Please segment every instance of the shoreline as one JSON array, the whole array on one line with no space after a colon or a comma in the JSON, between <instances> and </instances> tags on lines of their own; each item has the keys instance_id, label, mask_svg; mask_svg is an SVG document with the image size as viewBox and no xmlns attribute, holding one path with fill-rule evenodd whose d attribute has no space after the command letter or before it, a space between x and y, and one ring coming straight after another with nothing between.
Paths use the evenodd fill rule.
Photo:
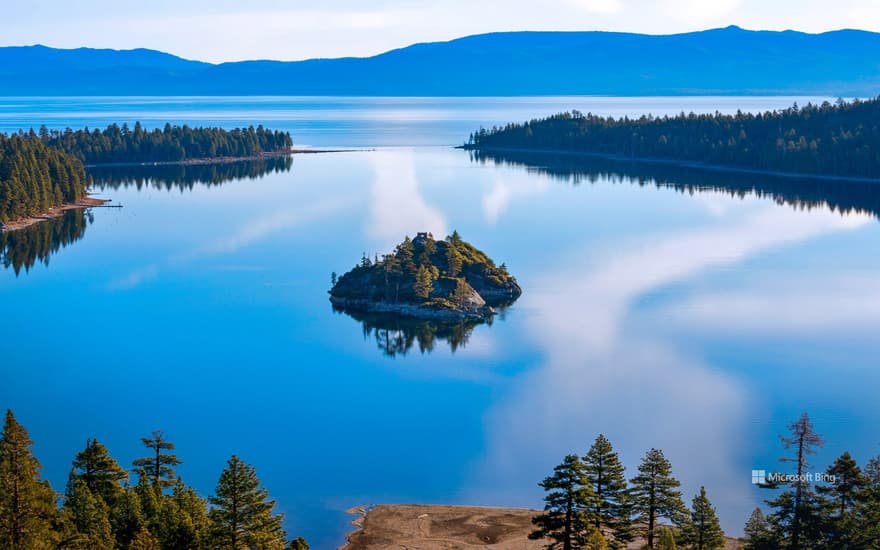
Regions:
<instances>
[{"instance_id":1,"label":"shoreline","mask_svg":"<svg viewBox=\"0 0 880 550\"><path fill-rule=\"evenodd\" d=\"M478 151L487 152L556 155L596 158L624 162L668 165L707 171L749 174L794 179L804 179L826 181L839 181L857 183L871 183L880 184L880 177L876 178L860 176L850 176L778 171L740 167L717 164L709 164L697 161L680 160L651 157L630 157L608 153L551 149L537 149L490 147L479 147L460 145L454 148L469 151Z\"/></svg>"},{"instance_id":2,"label":"shoreline","mask_svg":"<svg viewBox=\"0 0 880 550\"><path fill-rule=\"evenodd\" d=\"M103 206L112 201L108 199L98 199L86 196L73 203L66 203L56 207L51 208L47 211L39 214L7 222L0 229L0 233L4 233L21 230L39 223L61 217L66 211Z\"/></svg>"},{"instance_id":3,"label":"shoreline","mask_svg":"<svg viewBox=\"0 0 880 550\"><path fill-rule=\"evenodd\" d=\"M84 164L85 168L121 167L140 166L169 166L180 165L182 166L197 165L223 164L261 160L271 158L279 158L299 154L312 154L331 153L352 152L361 151L357 149L289 149L289 150L266 152L253 155L230 157L212 157L185 159L176 161L155 161L104 163Z\"/></svg>"}]
</instances>

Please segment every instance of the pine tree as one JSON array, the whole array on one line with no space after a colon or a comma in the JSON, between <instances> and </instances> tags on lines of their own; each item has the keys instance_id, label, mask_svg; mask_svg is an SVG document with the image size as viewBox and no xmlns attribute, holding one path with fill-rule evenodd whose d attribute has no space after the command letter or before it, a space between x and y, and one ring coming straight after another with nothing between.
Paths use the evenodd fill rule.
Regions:
<instances>
[{"instance_id":1,"label":"pine tree","mask_svg":"<svg viewBox=\"0 0 880 550\"><path fill-rule=\"evenodd\" d=\"M54 500L55 496L48 483L41 480L40 471L41 467L31 450L33 444L25 428L17 422L11 410L7 410L6 416L0 441L0 548L15 550L29 550L49 547L54 537L51 532L52 522L56 516Z\"/></svg>"},{"instance_id":2,"label":"pine tree","mask_svg":"<svg viewBox=\"0 0 880 550\"><path fill-rule=\"evenodd\" d=\"M869 460L864 469L864 475L870 486L876 489L880 489L880 456L875 456Z\"/></svg>"},{"instance_id":3,"label":"pine tree","mask_svg":"<svg viewBox=\"0 0 880 550\"><path fill-rule=\"evenodd\" d=\"M639 467L639 475L631 479L631 499L632 509L640 523L644 525L644 535L647 541L647 548L653 549L655 537L657 535L658 519L665 518L680 526L686 519L687 512L680 493L676 488L680 486L680 482L672 476L671 465L660 450L652 449L646 453Z\"/></svg>"},{"instance_id":4,"label":"pine tree","mask_svg":"<svg viewBox=\"0 0 880 550\"><path fill-rule=\"evenodd\" d=\"M826 519L827 523L827 537L833 547L853 548L862 546L861 535L862 528L859 513L868 499L868 482L862 473L858 465L848 452L844 452L826 471L827 477L830 481L828 485L817 487L818 493L830 499L827 505L829 512Z\"/></svg>"},{"instance_id":5,"label":"pine tree","mask_svg":"<svg viewBox=\"0 0 880 550\"><path fill-rule=\"evenodd\" d=\"M302 537L298 537L295 539L291 540L287 547L287 550L309 550L309 546L306 540Z\"/></svg>"},{"instance_id":6,"label":"pine tree","mask_svg":"<svg viewBox=\"0 0 880 550\"><path fill-rule=\"evenodd\" d=\"M675 534L671 528L667 527L662 527L658 529L658 539L656 547L657 550L677 550L677 546Z\"/></svg>"},{"instance_id":7,"label":"pine tree","mask_svg":"<svg viewBox=\"0 0 880 550\"><path fill-rule=\"evenodd\" d=\"M544 479L539 485L546 491L544 513L532 519L537 529L528 536L532 539L549 538L555 540L548 548L561 544L563 550L570 550L584 547L586 537L592 528L591 511L594 497L586 476L583 464L578 455L572 454L565 457L564 462L555 467L553 475Z\"/></svg>"},{"instance_id":8,"label":"pine tree","mask_svg":"<svg viewBox=\"0 0 880 550\"><path fill-rule=\"evenodd\" d=\"M433 279L431 273L425 265L421 265L418 270L413 287L413 291L419 298L428 299L433 289Z\"/></svg>"},{"instance_id":9,"label":"pine tree","mask_svg":"<svg viewBox=\"0 0 880 550\"><path fill-rule=\"evenodd\" d=\"M140 475L150 478L154 487L163 489L174 484L175 472L173 467L182 463L175 454L164 452L176 449L174 444L166 440L162 431L156 430L152 432L152 437L145 437L141 439L145 447L153 451L151 456L137 459L132 463Z\"/></svg>"},{"instance_id":10,"label":"pine tree","mask_svg":"<svg viewBox=\"0 0 880 550\"><path fill-rule=\"evenodd\" d=\"M815 538L814 530L818 528L819 502L810 487L810 482L806 473L809 469L808 456L814 454L817 448L823 445L824 441L815 431L808 415L804 412L798 420L791 423L788 428L791 435L780 437L784 448L794 450L794 455L781 458L779 462L795 464L795 476L791 482L793 490L783 493L768 503L775 510L770 519L779 538L789 538L791 550L798 550L809 545L802 542L806 525L811 530L810 538Z\"/></svg>"},{"instance_id":11,"label":"pine tree","mask_svg":"<svg viewBox=\"0 0 880 550\"><path fill-rule=\"evenodd\" d=\"M706 494L705 487L701 487L700 493L693 498L690 521L686 522L682 531L682 540L694 550L716 550L724 548L725 540L716 512Z\"/></svg>"},{"instance_id":12,"label":"pine tree","mask_svg":"<svg viewBox=\"0 0 880 550\"><path fill-rule=\"evenodd\" d=\"M760 508L756 508L750 516L745 526L744 531L745 543L744 550L773 550L778 546L773 539L770 526L763 512Z\"/></svg>"},{"instance_id":13,"label":"pine tree","mask_svg":"<svg viewBox=\"0 0 880 550\"><path fill-rule=\"evenodd\" d=\"M586 477L595 496L593 503L593 519L596 529L606 528L611 535L615 547L623 546L632 539L627 483L625 476L625 470L610 442L604 435L599 435L583 459Z\"/></svg>"},{"instance_id":14,"label":"pine tree","mask_svg":"<svg viewBox=\"0 0 880 550\"><path fill-rule=\"evenodd\" d=\"M141 504L139 494L134 488L126 486L110 511L110 520L113 533L119 547L125 548L134 540L140 531L146 527L146 521Z\"/></svg>"},{"instance_id":15,"label":"pine tree","mask_svg":"<svg viewBox=\"0 0 880 550\"><path fill-rule=\"evenodd\" d=\"M593 529L587 540L585 547L586 550L609 550L609 545L606 539L603 535L601 531L597 529Z\"/></svg>"},{"instance_id":16,"label":"pine tree","mask_svg":"<svg viewBox=\"0 0 880 550\"><path fill-rule=\"evenodd\" d=\"M79 548L89 548L97 550L113 550L114 544L109 509L102 499L91 492L84 481L72 470L70 474L64 501L64 509L75 529L74 537L65 541L65 546Z\"/></svg>"},{"instance_id":17,"label":"pine tree","mask_svg":"<svg viewBox=\"0 0 880 550\"><path fill-rule=\"evenodd\" d=\"M450 242L446 247L445 255L447 264L447 275L450 277L458 277L461 272L463 261L463 257L456 247Z\"/></svg>"},{"instance_id":18,"label":"pine tree","mask_svg":"<svg viewBox=\"0 0 880 550\"><path fill-rule=\"evenodd\" d=\"M263 550L284 550L286 535L282 527L282 515L272 513L276 502L268 499L268 490L262 488L254 468L233 455L227 463L227 468L222 472L215 490L215 495L209 498L212 507L209 513L213 543L227 550L244 550L257 548Z\"/></svg>"},{"instance_id":19,"label":"pine tree","mask_svg":"<svg viewBox=\"0 0 880 550\"><path fill-rule=\"evenodd\" d=\"M78 453L73 461L73 465L77 472L77 477L84 482L86 486L93 494L102 498L107 505L112 507L116 499L120 496L122 488L120 483L128 479L128 473L120 467L116 460L111 457L106 447L95 439L89 439L84 450Z\"/></svg>"},{"instance_id":20,"label":"pine tree","mask_svg":"<svg viewBox=\"0 0 880 550\"><path fill-rule=\"evenodd\" d=\"M157 538L153 535L146 528L142 528L138 532L129 546L129 550L161 550L161 547Z\"/></svg>"}]
</instances>

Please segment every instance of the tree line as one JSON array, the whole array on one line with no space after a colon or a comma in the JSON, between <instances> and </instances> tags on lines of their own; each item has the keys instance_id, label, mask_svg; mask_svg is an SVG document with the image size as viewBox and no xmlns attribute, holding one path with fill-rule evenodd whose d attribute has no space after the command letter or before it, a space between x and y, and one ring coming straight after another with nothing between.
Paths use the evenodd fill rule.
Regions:
<instances>
[{"instance_id":1,"label":"tree line","mask_svg":"<svg viewBox=\"0 0 880 550\"><path fill-rule=\"evenodd\" d=\"M9 136L0 133L0 225L9 221L39 214L65 203L74 203L85 195L86 175L82 163L72 155L25 135L16 134Z\"/></svg>"},{"instance_id":2,"label":"tree line","mask_svg":"<svg viewBox=\"0 0 880 550\"><path fill-rule=\"evenodd\" d=\"M527 122L480 130L472 134L464 147L474 149L499 149L550 150L594 153L633 158L651 158L704 163L757 170L876 178L880 177L880 98L865 101L861 100L828 102L760 113L712 114L682 113L676 116L628 118L605 117L573 111Z\"/></svg>"},{"instance_id":3,"label":"tree line","mask_svg":"<svg viewBox=\"0 0 880 550\"><path fill-rule=\"evenodd\" d=\"M540 485L546 491L544 512L533 519L536 528L529 538L549 540L548 548L601 550L625 548L640 540L647 549L672 550L681 547L696 550L719 550L725 548L726 540L717 515L704 486L693 498L690 510L686 507L670 462L659 449L650 449L642 459L636 475L627 481L624 467L608 439L600 434L585 455L569 454ZM880 456L870 459L863 471L849 453L845 452L828 467L822 476L812 476L808 459L824 441L816 432L808 416L804 414L789 425L787 435L780 438L786 453L780 461L791 465L791 471L772 473L759 480L761 488L778 491L774 498L766 500L768 513L757 507L748 520L738 547L748 550L801 550L880 549Z\"/></svg>"},{"instance_id":4,"label":"tree line","mask_svg":"<svg viewBox=\"0 0 880 550\"><path fill-rule=\"evenodd\" d=\"M308 550L308 545L303 538L288 539L282 524L284 515L274 512L275 504L259 480L253 467L234 455L228 460L212 495L206 499L184 483L174 468L182 463L174 452L176 446L159 430L142 439L146 456L134 460L130 470L124 469L97 439L88 439L83 450L75 455L64 494L59 496L41 474L41 465L33 453L30 435L8 410L0 439L0 548L12 550L289 550Z\"/></svg>"},{"instance_id":5,"label":"tree line","mask_svg":"<svg viewBox=\"0 0 880 550\"><path fill-rule=\"evenodd\" d=\"M137 121L134 126L112 124L103 130L86 128L79 130L49 130L43 125L36 135L42 143L62 150L73 155L86 164L161 162L177 162L190 159L257 156L263 153L287 150L292 147L292 138L288 132L275 131L259 126L228 130L216 127L195 127L166 124L160 129L147 130Z\"/></svg>"}]
</instances>

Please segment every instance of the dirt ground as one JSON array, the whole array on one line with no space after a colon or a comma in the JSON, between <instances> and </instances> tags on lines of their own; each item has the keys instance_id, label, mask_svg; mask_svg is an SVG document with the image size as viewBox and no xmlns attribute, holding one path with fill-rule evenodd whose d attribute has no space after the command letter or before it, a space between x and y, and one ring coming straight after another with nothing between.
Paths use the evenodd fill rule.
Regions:
<instances>
[{"instance_id":1,"label":"dirt ground","mask_svg":"<svg viewBox=\"0 0 880 550\"><path fill-rule=\"evenodd\" d=\"M379 506L353 508L347 512L359 516L351 523L359 528L347 536L348 542L340 550L442 550L475 548L497 550L535 550L547 548L548 540L529 540L528 535L534 528L530 520L540 511L524 509L437 505L377 505ZM726 550L734 550L738 547L736 539L728 538ZM643 541L635 541L629 548L641 548Z\"/></svg>"}]
</instances>

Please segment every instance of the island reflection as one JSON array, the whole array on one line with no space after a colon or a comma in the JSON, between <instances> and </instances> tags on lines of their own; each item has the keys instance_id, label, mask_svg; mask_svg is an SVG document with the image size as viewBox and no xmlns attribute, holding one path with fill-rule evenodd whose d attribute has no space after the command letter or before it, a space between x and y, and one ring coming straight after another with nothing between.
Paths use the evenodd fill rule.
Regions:
<instances>
[{"instance_id":1,"label":"island reflection","mask_svg":"<svg viewBox=\"0 0 880 550\"><path fill-rule=\"evenodd\" d=\"M15 231L0 233L0 263L6 269L13 269L17 277L23 268L26 273L38 262L48 266L51 255L63 248L83 238L87 226L94 221L92 211L84 209L65 211L61 216L38 223Z\"/></svg>"},{"instance_id":2,"label":"island reflection","mask_svg":"<svg viewBox=\"0 0 880 550\"><path fill-rule=\"evenodd\" d=\"M492 325L492 320L464 319L455 320L439 319L420 319L384 313L367 312L360 310L346 309L333 305L333 312L344 313L362 324L364 338L374 338L378 349L387 357L405 356L416 344L421 353L432 353L440 342L446 342L453 353L466 346L475 327L482 324Z\"/></svg>"},{"instance_id":3,"label":"island reflection","mask_svg":"<svg viewBox=\"0 0 880 550\"><path fill-rule=\"evenodd\" d=\"M856 213L869 214L880 219L880 192L876 182L817 177L808 178L717 169L660 162L639 162L623 159L586 155L560 153L470 150L471 162L526 168L530 172L541 174L576 185L595 183L599 181L628 182L643 186L670 188L689 194L711 191L724 193L730 196L740 198L750 195L773 199L776 203L799 209L827 208L843 215Z\"/></svg>"}]
</instances>

